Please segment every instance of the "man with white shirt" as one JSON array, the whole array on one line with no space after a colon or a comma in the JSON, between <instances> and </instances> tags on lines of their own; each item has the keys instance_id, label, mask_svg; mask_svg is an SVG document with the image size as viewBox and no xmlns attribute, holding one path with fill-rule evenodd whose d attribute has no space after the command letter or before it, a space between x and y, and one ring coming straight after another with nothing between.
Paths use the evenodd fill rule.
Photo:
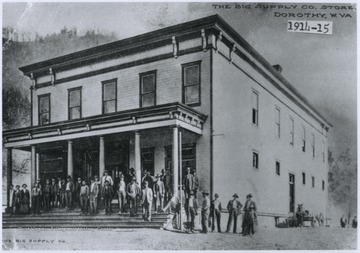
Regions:
<instances>
[{"instance_id":1,"label":"man with white shirt","mask_svg":"<svg viewBox=\"0 0 360 253\"><path fill-rule=\"evenodd\" d=\"M105 182L108 181L110 186L113 186L114 182L113 184L113 180L111 176L107 174L109 173L108 172L106 169L104 172L104 177L103 175L102 180L101 184L102 182L102 187L106 186L105 185Z\"/></svg>"},{"instance_id":2,"label":"man with white shirt","mask_svg":"<svg viewBox=\"0 0 360 253\"><path fill-rule=\"evenodd\" d=\"M68 176L65 190L65 198L66 202L67 210L70 210L72 207L72 196L74 189L74 184L73 184L71 176Z\"/></svg>"},{"instance_id":3,"label":"man with white shirt","mask_svg":"<svg viewBox=\"0 0 360 253\"><path fill-rule=\"evenodd\" d=\"M153 193L152 189L148 187L149 185L148 181L145 181L144 184L144 188L142 191L142 199L141 203L143 212L143 217L145 221L146 219L151 222L151 210L153 198Z\"/></svg>"},{"instance_id":4,"label":"man with white shirt","mask_svg":"<svg viewBox=\"0 0 360 253\"><path fill-rule=\"evenodd\" d=\"M97 204L99 189L98 184L92 177L91 181L90 190L90 210L91 214L95 214L97 211Z\"/></svg>"},{"instance_id":5,"label":"man with white shirt","mask_svg":"<svg viewBox=\"0 0 360 253\"><path fill-rule=\"evenodd\" d=\"M120 176L120 181L118 185L118 189L117 192L118 196L119 210L119 214L122 214L124 212L124 208L126 195L126 184L124 180L124 176L122 173Z\"/></svg>"}]
</instances>

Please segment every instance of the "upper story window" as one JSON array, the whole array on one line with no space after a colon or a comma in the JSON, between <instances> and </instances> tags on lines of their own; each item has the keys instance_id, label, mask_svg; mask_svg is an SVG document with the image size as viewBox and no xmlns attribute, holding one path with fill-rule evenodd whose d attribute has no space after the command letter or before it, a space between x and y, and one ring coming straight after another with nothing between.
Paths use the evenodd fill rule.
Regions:
<instances>
[{"instance_id":1,"label":"upper story window","mask_svg":"<svg viewBox=\"0 0 360 253\"><path fill-rule=\"evenodd\" d=\"M45 125L50 123L50 94L46 94L38 96L38 105L39 121L39 125Z\"/></svg>"},{"instance_id":2,"label":"upper story window","mask_svg":"<svg viewBox=\"0 0 360 253\"><path fill-rule=\"evenodd\" d=\"M156 71L150 71L152 72L141 73L140 76L140 107L144 107L155 106L156 104Z\"/></svg>"},{"instance_id":3,"label":"upper story window","mask_svg":"<svg viewBox=\"0 0 360 253\"><path fill-rule=\"evenodd\" d=\"M275 110L275 126L276 134L276 138L280 138L280 109L276 107Z\"/></svg>"},{"instance_id":4,"label":"upper story window","mask_svg":"<svg viewBox=\"0 0 360 253\"><path fill-rule=\"evenodd\" d=\"M253 151L253 167L254 169L258 169L259 167L259 154L257 152Z\"/></svg>"},{"instance_id":5,"label":"upper story window","mask_svg":"<svg viewBox=\"0 0 360 253\"><path fill-rule=\"evenodd\" d=\"M76 119L78 119L82 117L81 104L82 99L81 92L81 87L77 88L71 89L68 90L68 103L69 107L68 110L69 120Z\"/></svg>"},{"instance_id":6,"label":"upper story window","mask_svg":"<svg viewBox=\"0 0 360 253\"><path fill-rule=\"evenodd\" d=\"M290 117L290 126L289 124L290 130L290 145L294 146L292 145L294 145L294 119Z\"/></svg>"},{"instance_id":7,"label":"upper story window","mask_svg":"<svg viewBox=\"0 0 360 253\"><path fill-rule=\"evenodd\" d=\"M117 104L117 79L113 79L111 80L104 81L102 82L103 94L103 99L102 108L103 114L109 113L116 112Z\"/></svg>"},{"instance_id":8,"label":"upper story window","mask_svg":"<svg viewBox=\"0 0 360 253\"><path fill-rule=\"evenodd\" d=\"M183 103L189 105L199 105L201 101L200 99L201 89L201 81L200 72L201 74L200 63L202 62L196 62L194 63L183 64L182 66L183 78Z\"/></svg>"},{"instance_id":9,"label":"upper story window","mask_svg":"<svg viewBox=\"0 0 360 253\"><path fill-rule=\"evenodd\" d=\"M257 92L253 90L252 95L252 122L254 125L258 125L258 119L259 103L259 99L258 94Z\"/></svg>"},{"instance_id":10,"label":"upper story window","mask_svg":"<svg viewBox=\"0 0 360 253\"><path fill-rule=\"evenodd\" d=\"M325 182L326 181L322 180L322 189L324 192L325 188Z\"/></svg>"},{"instance_id":11,"label":"upper story window","mask_svg":"<svg viewBox=\"0 0 360 253\"><path fill-rule=\"evenodd\" d=\"M302 181L305 186L306 183L306 175L303 171L302 176Z\"/></svg>"},{"instance_id":12,"label":"upper story window","mask_svg":"<svg viewBox=\"0 0 360 253\"><path fill-rule=\"evenodd\" d=\"M276 174L279 175L280 175L280 162L278 161L277 160L275 166L276 164Z\"/></svg>"},{"instance_id":13,"label":"upper story window","mask_svg":"<svg viewBox=\"0 0 360 253\"><path fill-rule=\"evenodd\" d=\"M315 157L315 134L312 134L312 156Z\"/></svg>"},{"instance_id":14,"label":"upper story window","mask_svg":"<svg viewBox=\"0 0 360 253\"><path fill-rule=\"evenodd\" d=\"M306 131L304 126L302 129L302 151L305 152L306 142Z\"/></svg>"},{"instance_id":15,"label":"upper story window","mask_svg":"<svg viewBox=\"0 0 360 253\"><path fill-rule=\"evenodd\" d=\"M315 178L316 177L312 176L312 187L315 187Z\"/></svg>"}]
</instances>

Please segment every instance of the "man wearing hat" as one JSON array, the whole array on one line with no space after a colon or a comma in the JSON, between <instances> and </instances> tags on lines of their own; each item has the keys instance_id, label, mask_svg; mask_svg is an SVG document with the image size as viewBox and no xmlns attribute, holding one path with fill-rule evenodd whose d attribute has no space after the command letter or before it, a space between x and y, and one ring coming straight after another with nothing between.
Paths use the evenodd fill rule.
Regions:
<instances>
[{"instance_id":1,"label":"man wearing hat","mask_svg":"<svg viewBox=\"0 0 360 253\"><path fill-rule=\"evenodd\" d=\"M243 236L250 235L254 234L255 232L254 227L254 223L258 222L257 221L256 213L257 209L256 204L252 199L252 194L248 194L246 197L246 200L244 208L244 217L242 226L243 228Z\"/></svg>"},{"instance_id":2,"label":"man wearing hat","mask_svg":"<svg viewBox=\"0 0 360 253\"><path fill-rule=\"evenodd\" d=\"M184 177L183 182L183 189L185 192L185 198L188 199L189 192L194 190L194 178L192 174L191 175L191 170L189 166L187 169L187 175Z\"/></svg>"},{"instance_id":3,"label":"man wearing hat","mask_svg":"<svg viewBox=\"0 0 360 253\"><path fill-rule=\"evenodd\" d=\"M194 193L195 192L191 191L189 193L188 203L187 205L188 209L187 214L187 221L189 225L189 232L194 232L195 220L195 200Z\"/></svg>"},{"instance_id":4,"label":"man wearing hat","mask_svg":"<svg viewBox=\"0 0 360 253\"><path fill-rule=\"evenodd\" d=\"M109 181L106 180L105 183L104 187L102 187L102 200L104 200L105 212L105 214L111 214L112 211L111 204L113 193L113 189L110 185Z\"/></svg>"},{"instance_id":5,"label":"man wearing hat","mask_svg":"<svg viewBox=\"0 0 360 253\"><path fill-rule=\"evenodd\" d=\"M227 228L226 232L230 232L231 225L233 218L234 220L233 233L236 233L237 227L237 218L240 213L241 207L242 209L242 204L237 200L238 196L236 193L233 196L233 200L230 200L227 206L228 211L229 213L229 217L228 221Z\"/></svg>"},{"instance_id":6,"label":"man wearing hat","mask_svg":"<svg viewBox=\"0 0 360 253\"><path fill-rule=\"evenodd\" d=\"M74 184L73 184L71 176L68 176L67 178L67 182L65 188L65 197L67 209L68 210L72 208L72 195L74 191Z\"/></svg>"},{"instance_id":7,"label":"man wearing hat","mask_svg":"<svg viewBox=\"0 0 360 253\"><path fill-rule=\"evenodd\" d=\"M104 174L102 178L102 187L104 187L105 183L105 181L108 181L110 186L113 186L114 182L113 184L113 180L111 176L109 174L108 176L108 171L106 170L105 169Z\"/></svg>"},{"instance_id":8,"label":"man wearing hat","mask_svg":"<svg viewBox=\"0 0 360 253\"><path fill-rule=\"evenodd\" d=\"M148 183L149 188L152 189L153 189L154 180L153 180L152 176L151 176L149 171L147 171L145 175L145 177L143 177L142 181L143 185L146 180Z\"/></svg>"},{"instance_id":9,"label":"man wearing hat","mask_svg":"<svg viewBox=\"0 0 360 253\"><path fill-rule=\"evenodd\" d=\"M142 204L143 216L144 220L146 220L151 221L151 213L153 197L153 193L152 189L148 187L149 185L148 181L144 181L144 188L142 191L141 206Z\"/></svg>"},{"instance_id":10,"label":"man wearing hat","mask_svg":"<svg viewBox=\"0 0 360 253\"><path fill-rule=\"evenodd\" d=\"M211 210L212 224L212 233L215 229L215 222L216 220L218 232L221 233L221 209L222 211L221 203L218 198L220 196L216 193L215 192L214 198L213 202L212 200L210 211Z\"/></svg>"},{"instance_id":11,"label":"man wearing hat","mask_svg":"<svg viewBox=\"0 0 360 253\"><path fill-rule=\"evenodd\" d=\"M98 211L97 207L98 201L99 187L94 178L91 178L90 193L90 210L91 214L97 213Z\"/></svg>"},{"instance_id":12,"label":"man wearing hat","mask_svg":"<svg viewBox=\"0 0 360 253\"><path fill-rule=\"evenodd\" d=\"M166 203L170 201L172 197L172 177L171 177L169 169L166 169L165 174L164 178L163 176L163 181L165 189L165 195L166 195L165 199Z\"/></svg>"},{"instance_id":13,"label":"man wearing hat","mask_svg":"<svg viewBox=\"0 0 360 253\"><path fill-rule=\"evenodd\" d=\"M118 184L118 188L117 192L118 196L119 210L119 214L121 214L126 211L124 209L126 194L126 184L124 180L124 176L121 172L120 179L120 180Z\"/></svg>"},{"instance_id":14,"label":"man wearing hat","mask_svg":"<svg viewBox=\"0 0 360 253\"><path fill-rule=\"evenodd\" d=\"M131 180L132 180L130 184L128 184L127 188L126 193L128 197L128 201L130 210L130 217L132 217L136 216L137 212L137 207L136 198L139 196L140 190L139 186L136 183L136 179L134 175Z\"/></svg>"},{"instance_id":15,"label":"man wearing hat","mask_svg":"<svg viewBox=\"0 0 360 253\"><path fill-rule=\"evenodd\" d=\"M50 180L48 179L46 179L46 184L45 184L43 189L42 191L44 198L44 206L45 212L49 212L50 210L50 198L52 194L52 188L50 184Z\"/></svg>"},{"instance_id":16,"label":"man wearing hat","mask_svg":"<svg viewBox=\"0 0 360 253\"><path fill-rule=\"evenodd\" d=\"M155 201L155 213L160 212L163 210L163 203L164 199L165 191L164 183L162 182L159 174L157 174L156 177L157 181L154 183L153 190Z\"/></svg>"},{"instance_id":17,"label":"man wearing hat","mask_svg":"<svg viewBox=\"0 0 360 253\"><path fill-rule=\"evenodd\" d=\"M208 220L210 209L210 204L209 193L205 190L202 192L203 196L203 201L201 213L202 217L201 219L202 229L201 233L202 233L206 234L208 231L207 227L208 225Z\"/></svg>"}]
</instances>

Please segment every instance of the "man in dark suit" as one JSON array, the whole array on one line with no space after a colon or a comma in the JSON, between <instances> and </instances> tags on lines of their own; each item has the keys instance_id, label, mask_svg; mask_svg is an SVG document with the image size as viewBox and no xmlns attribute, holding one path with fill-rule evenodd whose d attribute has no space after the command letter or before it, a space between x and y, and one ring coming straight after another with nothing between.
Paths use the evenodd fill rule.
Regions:
<instances>
[{"instance_id":1,"label":"man in dark suit","mask_svg":"<svg viewBox=\"0 0 360 253\"><path fill-rule=\"evenodd\" d=\"M226 232L230 232L230 231L232 220L234 220L233 233L236 233L237 227L237 218L240 213L241 207L242 209L242 204L237 200L238 196L236 193L233 196L233 200L230 200L227 206L227 209L229 213L229 217L228 221L227 228Z\"/></svg>"},{"instance_id":2,"label":"man in dark suit","mask_svg":"<svg viewBox=\"0 0 360 253\"><path fill-rule=\"evenodd\" d=\"M53 207L57 206L58 196L59 189L58 185L55 180L55 178L52 178L51 187L50 205L51 208L55 208Z\"/></svg>"},{"instance_id":3,"label":"man in dark suit","mask_svg":"<svg viewBox=\"0 0 360 253\"><path fill-rule=\"evenodd\" d=\"M65 186L65 198L66 202L67 210L70 210L72 207L73 200L74 184L72 181L71 175L67 177L67 182Z\"/></svg>"},{"instance_id":4,"label":"man in dark suit","mask_svg":"<svg viewBox=\"0 0 360 253\"><path fill-rule=\"evenodd\" d=\"M143 212L143 216L144 220L152 221L151 220L151 213L153 197L153 192L151 188L149 188L149 184L148 181L144 181L144 188L142 191L142 196L141 203Z\"/></svg>"},{"instance_id":5,"label":"man in dark suit","mask_svg":"<svg viewBox=\"0 0 360 253\"><path fill-rule=\"evenodd\" d=\"M104 201L105 209L105 213L107 214L111 214L112 211L111 204L113 193L113 189L109 182L106 179L104 187L102 187L102 198Z\"/></svg>"},{"instance_id":6,"label":"man in dark suit","mask_svg":"<svg viewBox=\"0 0 360 253\"><path fill-rule=\"evenodd\" d=\"M50 210L50 202L51 198L50 200L52 193L52 186L50 184L50 180L48 179L46 179L46 184L44 185L42 193L43 193L44 197L44 206L45 212L51 211Z\"/></svg>"}]
</instances>

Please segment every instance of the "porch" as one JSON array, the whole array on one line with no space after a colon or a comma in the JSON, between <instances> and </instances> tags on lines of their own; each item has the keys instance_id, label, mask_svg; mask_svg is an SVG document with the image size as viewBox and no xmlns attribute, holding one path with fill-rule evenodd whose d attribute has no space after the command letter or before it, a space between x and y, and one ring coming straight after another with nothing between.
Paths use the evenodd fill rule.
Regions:
<instances>
[{"instance_id":1,"label":"porch","mask_svg":"<svg viewBox=\"0 0 360 253\"><path fill-rule=\"evenodd\" d=\"M191 155L196 155L196 142L201 135L206 116L189 107L179 103L174 103L157 106L130 110L80 119L12 130L4 131L3 136L4 145L7 150L7 188L9 193L9 187L12 183L12 149L19 149L31 152L31 172L30 189L38 179L59 177L64 178L69 175L73 178L80 177L87 180L96 175L102 176L106 169L115 180L120 172L127 175L130 168L134 168L137 182L141 183L142 174L145 169L153 175L160 174L162 169L170 169L173 179L173 192L177 193L182 174L182 167L189 166L196 168L195 159ZM182 150L187 151L183 159ZM9 194L7 194L7 203L9 206Z\"/></svg>"}]
</instances>

